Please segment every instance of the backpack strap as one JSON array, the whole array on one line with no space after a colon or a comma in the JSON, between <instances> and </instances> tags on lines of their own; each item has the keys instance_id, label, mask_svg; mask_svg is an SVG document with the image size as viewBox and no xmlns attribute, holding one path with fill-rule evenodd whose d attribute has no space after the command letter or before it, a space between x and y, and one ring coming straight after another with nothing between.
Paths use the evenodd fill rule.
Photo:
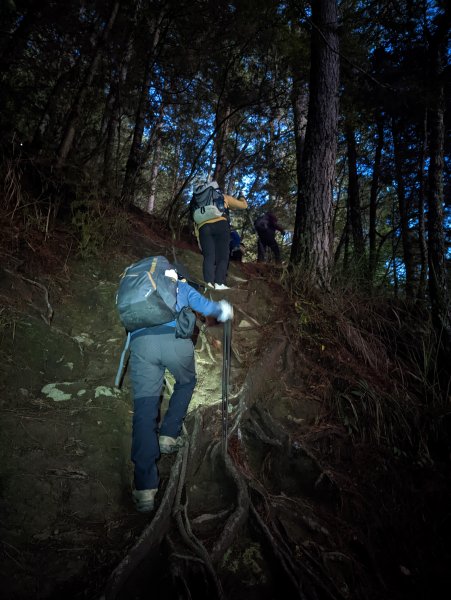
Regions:
<instances>
[{"instance_id":1,"label":"backpack strap","mask_svg":"<svg viewBox=\"0 0 451 600\"><path fill-rule=\"evenodd\" d=\"M118 369L115 380L115 387L120 388L125 370L126 366L125 366L125 358L130 345L131 338L131 334L132 333L128 332L124 347L121 356Z\"/></svg>"}]
</instances>

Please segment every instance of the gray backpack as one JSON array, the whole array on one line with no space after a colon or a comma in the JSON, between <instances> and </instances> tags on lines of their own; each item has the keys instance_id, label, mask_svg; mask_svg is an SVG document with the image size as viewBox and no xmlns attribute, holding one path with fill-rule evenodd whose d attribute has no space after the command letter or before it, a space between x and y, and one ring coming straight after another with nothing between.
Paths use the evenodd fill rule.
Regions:
<instances>
[{"instance_id":1,"label":"gray backpack","mask_svg":"<svg viewBox=\"0 0 451 600\"><path fill-rule=\"evenodd\" d=\"M193 334L196 318L192 310L188 307L184 307L178 312L176 308L177 300L177 281L165 275L165 271L175 269L164 256L152 256L144 259L127 267L122 275L116 297L116 303L121 323L127 331L127 337L116 376L115 383L116 387L120 387L126 368L126 356L131 340L131 332L139 329L176 321L175 334L177 338L190 338Z\"/></svg>"},{"instance_id":2,"label":"gray backpack","mask_svg":"<svg viewBox=\"0 0 451 600\"><path fill-rule=\"evenodd\" d=\"M165 276L165 270L175 269L164 256L152 256L144 259L127 267L121 277L116 299L116 303L121 322L127 331L131 332L137 329L159 325L175 320L177 313L176 309L177 295L177 281Z\"/></svg>"},{"instance_id":3,"label":"gray backpack","mask_svg":"<svg viewBox=\"0 0 451 600\"><path fill-rule=\"evenodd\" d=\"M192 198L190 204L190 211L191 217L195 223L199 225L209 220L223 216L228 217L228 213L224 201L224 197L218 186L217 182L213 181L203 185L199 185L194 189Z\"/></svg>"}]
</instances>

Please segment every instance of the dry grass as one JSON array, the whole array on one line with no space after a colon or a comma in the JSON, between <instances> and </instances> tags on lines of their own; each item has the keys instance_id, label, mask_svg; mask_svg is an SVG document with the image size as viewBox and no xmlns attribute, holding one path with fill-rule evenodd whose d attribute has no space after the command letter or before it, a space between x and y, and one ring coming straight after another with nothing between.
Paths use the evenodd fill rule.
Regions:
<instances>
[{"instance_id":1,"label":"dry grass","mask_svg":"<svg viewBox=\"0 0 451 600\"><path fill-rule=\"evenodd\" d=\"M429 457L428 442L435 421L430 415L432 407L439 409L440 400L434 350L436 346L432 325L418 308L389 298L375 298L353 291L345 294L335 290L325 293L307 288L291 280L287 270L282 273L281 281L290 298L295 316L300 345L316 357L317 369L310 363L322 384L330 382L329 393L323 397L324 412L323 423L337 422L343 426L354 443L370 444L386 448L396 456L415 456L417 460Z\"/></svg>"}]
</instances>

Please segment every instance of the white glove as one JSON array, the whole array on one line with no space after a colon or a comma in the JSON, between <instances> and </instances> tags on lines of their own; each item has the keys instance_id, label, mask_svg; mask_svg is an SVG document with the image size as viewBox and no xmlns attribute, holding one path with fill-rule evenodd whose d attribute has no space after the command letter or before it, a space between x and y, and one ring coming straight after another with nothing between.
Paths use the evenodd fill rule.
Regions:
<instances>
[{"instance_id":1,"label":"white glove","mask_svg":"<svg viewBox=\"0 0 451 600\"><path fill-rule=\"evenodd\" d=\"M175 280L176 282L178 278L177 273L174 268L170 270L165 270L164 276L165 274L165 276Z\"/></svg>"},{"instance_id":2,"label":"white glove","mask_svg":"<svg viewBox=\"0 0 451 600\"><path fill-rule=\"evenodd\" d=\"M218 304L220 305L221 311L220 315L216 318L220 322L225 322L232 319L233 317L233 308L231 304L225 300L220 300Z\"/></svg>"}]
</instances>

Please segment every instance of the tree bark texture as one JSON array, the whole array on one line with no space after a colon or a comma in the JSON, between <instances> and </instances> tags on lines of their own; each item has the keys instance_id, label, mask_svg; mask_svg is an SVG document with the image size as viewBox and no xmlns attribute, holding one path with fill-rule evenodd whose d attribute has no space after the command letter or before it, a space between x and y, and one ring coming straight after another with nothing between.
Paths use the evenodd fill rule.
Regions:
<instances>
[{"instance_id":1,"label":"tree bark texture","mask_svg":"<svg viewBox=\"0 0 451 600\"><path fill-rule=\"evenodd\" d=\"M332 249L332 233L331 228L332 198L337 141L339 68L339 43L337 27L337 7L336 0L320 0L312 4L312 24L310 90L308 117L304 152L302 161L299 197L297 204L291 259L292 264L301 266L302 278L309 281L313 286L329 287Z\"/></svg>"}]
</instances>

